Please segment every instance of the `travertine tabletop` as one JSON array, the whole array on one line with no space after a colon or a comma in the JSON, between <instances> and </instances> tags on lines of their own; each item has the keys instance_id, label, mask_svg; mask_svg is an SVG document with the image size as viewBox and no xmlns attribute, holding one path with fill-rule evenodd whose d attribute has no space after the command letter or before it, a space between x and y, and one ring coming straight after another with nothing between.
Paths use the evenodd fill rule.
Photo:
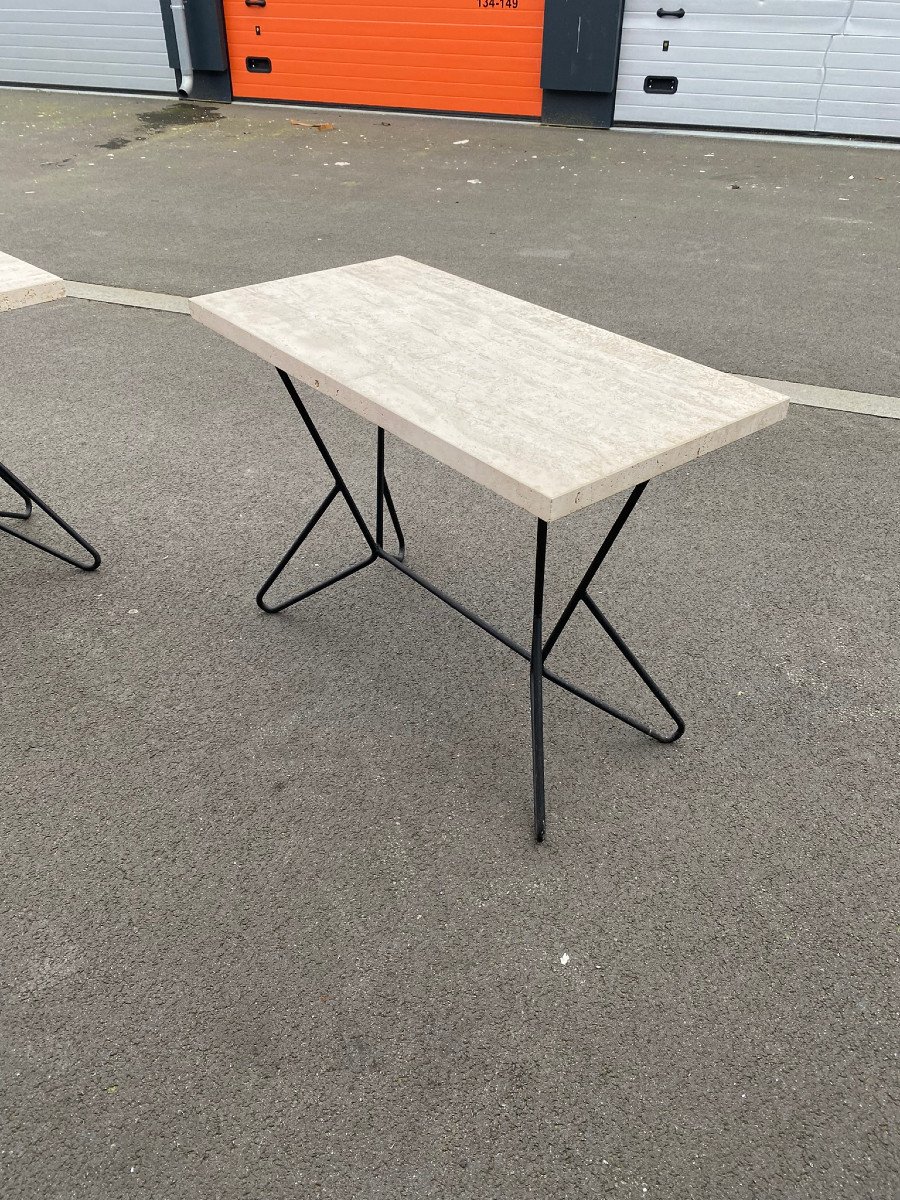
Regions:
<instances>
[{"instance_id":1,"label":"travertine tabletop","mask_svg":"<svg viewBox=\"0 0 900 1200\"><path fill-rule=\"evenodd\" d=\"M402 257L393 257L198 297L190 301L192 315L203 324L541 518L552 521L783 419L789 406L786 398L756 385Z\"/></svg>"},{"instance_id":2,"label":"travertine tabletop","mask_svg":"<svg viewBox=\"0 0 900 1200\"><path fill-rule=\"evenodd\" d=\"M0 312L65 297L65 288L64 281L58 277L0 251Z\"/></svg>"}]
</instances>

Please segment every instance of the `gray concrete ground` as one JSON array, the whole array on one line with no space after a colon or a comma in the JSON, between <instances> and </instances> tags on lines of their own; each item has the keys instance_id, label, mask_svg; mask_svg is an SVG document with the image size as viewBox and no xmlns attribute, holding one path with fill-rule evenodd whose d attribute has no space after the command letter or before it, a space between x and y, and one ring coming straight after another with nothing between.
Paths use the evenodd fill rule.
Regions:
<instances>
[{"instance_id":1,"label":"gray concrete ground","mask_svg":"<svg viewBox=\"0 0 900 1200\"><path fill-rule=\"evenodd\" d=\"M279 618L257 612L252 593L326 486L323 470L273 372L182 316L72 300L4 315L0 328L1 455L98 543L105 565L90 577L0 538L4 854L1 1193L22 1198L522 1197L823 1200L896 1196L896 886L898 421L798 407L784 425L655 481L639 506L596 591L687 713L688 733L676 747L659 747L554 690L547 695L549 842L530 842L527 684L521 662L386 568L374 568ZM185 293L399 250L736 371L896 394L897 227L888 220L900 160L886 152L644 137L339 114L333 134L292 127L283 111L235 110L206 125L149 130L150 101L5 94L0 132L2 247L74 279ZM526 625L532 526L522 513L401 444L390 442L391 477L415 563L513 631ZM550 608L559 607L617 507L610 502L552 528ZM649 714L645 700L585 619L560 648L560 664ZM313 400L315 416L361 495L372 490L372 430L329 403ZM310 578L356 553L352 529L335 513L303 566Z\"/></svg>"},{"instance_id":2,"label":"gray concrete ground","mask_svg":"<svg viewBox=\"0 0 900 1200\"><path fill-rule=\"evenodd\" d=\"M0 95L0 246L71 279L187 295L400 252L725 369L751 375L888 395L900 392L897 314L900 310L900 153L888 150L562 130L533 125L248 107L178 106L159 100L87 97L8 91ZM329 133L291 124L291 119L334 123Z\"/></svg>"}]
</instances>

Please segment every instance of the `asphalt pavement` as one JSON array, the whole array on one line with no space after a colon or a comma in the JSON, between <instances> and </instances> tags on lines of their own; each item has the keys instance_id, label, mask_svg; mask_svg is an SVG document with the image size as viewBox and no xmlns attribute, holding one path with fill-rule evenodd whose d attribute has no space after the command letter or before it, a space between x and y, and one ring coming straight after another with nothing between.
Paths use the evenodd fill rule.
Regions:
<instances>
[{"instance_id":1,"label":"asphalt pavement","mask_svg":"<svg viewBox=\"0 0 900 1200\"><path fill-rule=\"evenodd\" d=\"M274 371L182 316L71 299L3 315L0 330L1 459L58 507L104 554L101 571L88 576L0 537L3 817L0 1193L16 1198L236 1198L745 1200L889 1200L897 1194L896 851L900 421L794 405L787 422L653 481L598 579L595 594L687 717L687 734L672 748L657 745L553 688L547 691L548 842L531 841L527 672L520 660L385 566L375 566L276 618L257 610L253 593L329 486L326 475ZM292 125L285 110L232 108L196 125L142 119L164 102L0 93L0 247L73 279L187 294L399 251L733 371L896 395L897 155L884 151L583 132L366 114L331 114L328 132ZM388 469L413 564L518 637L527 629L534 524L526 514L392 438ZM585 614L559 644L559 664L576 678L650 717L654 707ZM557 612L618 510L612 500L551 527L548 609ZM309 398L316 420L359 496L374 495L374 431L327 400ZM334 510L292 580L313 580L359 552L352 524Z\"/></svg>"}]
</instances>

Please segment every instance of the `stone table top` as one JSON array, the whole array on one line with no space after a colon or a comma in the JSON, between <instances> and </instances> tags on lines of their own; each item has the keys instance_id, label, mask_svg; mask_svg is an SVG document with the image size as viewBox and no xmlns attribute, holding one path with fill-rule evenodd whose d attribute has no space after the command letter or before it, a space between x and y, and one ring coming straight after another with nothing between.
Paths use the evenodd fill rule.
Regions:
<instances>
[{"instance_id":1,"label":"stone table top","mask_svg":"<svg viewBox=\"0 0 900 1200\"><path fill-rule=\"evenodd\" d=\"M778 394L735 377L399 256L392 257L193 298L190 311L199 322L544 520L557 519L783 419L789 402Z\"/></svg>"},{"instance_id":2,"label":"stone table top","mask_svg":"<svg viewBox=\"0 0 900 1200\"><path fill-rule=\"evenodd\" d=\"M0 251L0 312L65 297L65 285L62 279L27 263Z\"/></svg>"}]
</instances>

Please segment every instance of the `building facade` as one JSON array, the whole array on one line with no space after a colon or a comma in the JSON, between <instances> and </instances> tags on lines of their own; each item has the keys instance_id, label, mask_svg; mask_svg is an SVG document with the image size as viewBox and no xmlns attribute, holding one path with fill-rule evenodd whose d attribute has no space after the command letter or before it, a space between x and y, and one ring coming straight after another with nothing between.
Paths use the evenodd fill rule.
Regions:
<instances>
[{"instance_id":1,"label":"building facade","mask_svg":"<svg viewBox=\"0 0 900 1200\"><path fill-rule=\"evenodd\" d=\"M552 123L606 127L611 122L900 138L900 0L406 0L105 0L0 0L0 83L175 94L180 88L200 98L226 100L230 98L536 118Z\"/></svg>"}]
</instances>

